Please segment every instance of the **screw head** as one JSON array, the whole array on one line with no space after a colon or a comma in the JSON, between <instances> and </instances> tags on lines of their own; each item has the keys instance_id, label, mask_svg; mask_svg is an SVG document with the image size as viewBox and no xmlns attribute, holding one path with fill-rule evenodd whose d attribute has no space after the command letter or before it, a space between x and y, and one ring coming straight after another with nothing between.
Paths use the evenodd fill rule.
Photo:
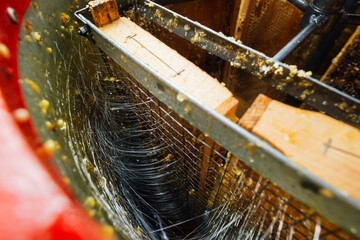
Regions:
<instances>
[{"instance_id":1,"label":"screw head","mask_svg":"<svg viewBox=\"0 0 360 240\"><path fill-rule=\"evenodd\" d=\"M82 27L79 27L78 33L82 36L87 36L88 32L88 29L84 26L80 26Z\"/></svg>"}]
</instances>

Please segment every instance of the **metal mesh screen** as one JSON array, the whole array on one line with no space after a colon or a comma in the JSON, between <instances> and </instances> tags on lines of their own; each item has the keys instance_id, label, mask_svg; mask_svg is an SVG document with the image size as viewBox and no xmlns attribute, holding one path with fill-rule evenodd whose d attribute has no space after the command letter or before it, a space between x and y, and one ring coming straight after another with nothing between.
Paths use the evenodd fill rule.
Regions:
<instances>
[{"instance_id":1,"label":"metal mesh screen","mask_svg":"<svg viewBox=\"0 0 360 240\"><path fill-rule=\"evenodd\" d=\"M105 57L110 71L118 80L115 84L119 87L123 88L128 96L142 114L138 117L144 122L145 128L155 129L153 137L168 146L162 165L171 163L171 175L166 179L174 181L173 185L177 190L178 195L187 206L188 211L192 212L191 216L207 226L208 236L217 239L238 239L243 237L251 239L257 238L266 239L351 239L353 238L344 232L335 225L330 223L309 208L296 201L288 194L265 178L261 176L189 123L157 99L116 64L110 57ZM251 152L252 146L247 146Z\"/></svg>"}]
</instances>

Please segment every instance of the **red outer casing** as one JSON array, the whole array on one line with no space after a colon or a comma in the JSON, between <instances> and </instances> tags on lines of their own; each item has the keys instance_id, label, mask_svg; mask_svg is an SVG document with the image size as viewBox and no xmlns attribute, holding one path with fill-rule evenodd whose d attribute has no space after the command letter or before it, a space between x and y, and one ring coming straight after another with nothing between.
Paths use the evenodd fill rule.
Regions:
<instances>
[{"instance_id":1,"label":"red outer casing","mask_svg":"<svg viewBox=\"0 0 360 240\"><path fill-rule=\"evenodd\" d=\"M101 226L87 215L81 207L70 195L59 179L56 171L52 170L51 162L41 155L41 143L30 121L20 124L15 121L12 114L13 110L25 106L19 83L18 62L18 39L21 22L30 0L0 0L0 42L6 45L10 52L10 59L0 53L0 239L105 239ZM18 24L12 22L7 11L8 6L13 8L18 16Z\"/></svg>"}]
</instances>

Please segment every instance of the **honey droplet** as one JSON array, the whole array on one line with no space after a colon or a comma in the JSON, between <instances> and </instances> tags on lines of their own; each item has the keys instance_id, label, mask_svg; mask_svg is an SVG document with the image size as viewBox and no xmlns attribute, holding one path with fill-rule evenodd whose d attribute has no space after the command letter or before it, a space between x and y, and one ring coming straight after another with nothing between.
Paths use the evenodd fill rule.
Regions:
<instances>
[{"instance_id":1,"label":"honey droplet","mask_svg":"<svg viewBox=\"0 0 360 240\"><path fill-rule=\"evenodd\" d=\"M28 110L24 108L20 108L16 109L13 113L13 117L14 115L15 120L21 123L27 122L30 118L30 114Z\"/></svg>"},{"instance_id":2,"label":"honey droplet","mask_svg":"<svg viewBox=\"0 0 360 240\"><path fill-rule=\"evenodd\" d=\"M11 55L10 51L6 45L2 43L0 43L0 53L1 57L2 57L6 59L10 59Z\"/></svg>"}]
</instances>

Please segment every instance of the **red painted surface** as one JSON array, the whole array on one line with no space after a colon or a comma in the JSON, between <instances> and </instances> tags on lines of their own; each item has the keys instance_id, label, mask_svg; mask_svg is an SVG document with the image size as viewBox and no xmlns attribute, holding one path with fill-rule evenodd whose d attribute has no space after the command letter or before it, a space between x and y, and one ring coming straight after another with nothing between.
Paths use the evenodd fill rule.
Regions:
<instances>
[{"instance_id":1,"label":"red painted surface","mask_svg":"<svg viewBox=\"0 0 360 240\"><path fill-rule=\"evenodd\" d=\"M102 239L102 232L100 227L92 219L88 218L86 214L55 182L51 176L42 165L30 146L24 139L23 136L4 102L3 96L0 96L0 178L0 239L8 240L11 239Z\"/></svg>"},{"instance_id":2,"label":"red painted surface","mask_svg":"<svg viewBox=\"0 0 360 240\"><path fill-rule=\"evenodd\" d=\"M6 59L0 55L0 87L2 90L3 94L10 109L15 109L20 107L24 107L24 100L22 97L19 82L17 59L18 45L18 38L20 25L30 0L0 0L0 14L1 18L0 25L0 42L6 45L10 52L10 58ZM37 139L30 122L23 123L21 127L25 134L33 145L39 144L39 139ZM18 16L19 23L15 24L12 22L7 11L8 7L14 8Z\"/></svg>"},{"instance_id":3,"label":"red painted surface","mask_svg":"<svg viewBox=\"0 0 360 240\"><path fill-rule=\"evenodd\" d=\"M15 121L12 114L13 110L25 106L20 89L17 60L19 26L30 0L0 0L0 43L4 44L10 50L10 58L0 54L0 239L105 239L101 226L87 215L77 202L72 198L60 182L57 173L51 169L50 162L40 156L41 143L30 121L20 124ZM15 24L11 21L7 12L7 7L12 7L18 15L19 23Z\"/></svg>"}]
</instances>

